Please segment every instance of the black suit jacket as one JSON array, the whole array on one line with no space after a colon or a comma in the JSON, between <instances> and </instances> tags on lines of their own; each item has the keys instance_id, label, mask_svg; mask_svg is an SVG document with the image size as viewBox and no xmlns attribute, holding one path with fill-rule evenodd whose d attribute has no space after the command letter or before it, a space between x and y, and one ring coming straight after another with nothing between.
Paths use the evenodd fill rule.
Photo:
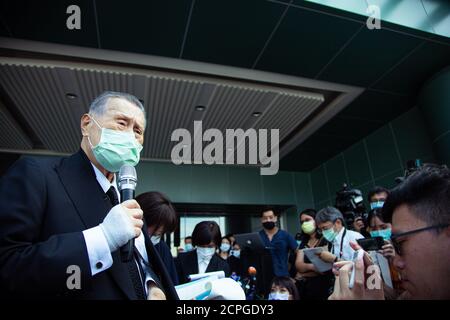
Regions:
<instances>
[{"instance_id":1,"label":"black suit jacket","mask_svg":"<svg viewBox=\"0 0 450 320\"><path fill-rule=\"evenodd\" d=\"M188 252L179 254L176 260L176 266L178 274L178 278L180 285L189 281L188 275L199 273L197 253L195 250ZM216 254L214 254L211 259L209 263L205 272L224 271L226 277L230 277L230 268L227 262Z\"/></svg>"},{"instance_id":2,"label":"black suit jacket","mask_svg":"<svg viewBox=\"0 0 450 320\"><path fill-rule=\"evenodd\" d=\"M24 157L18 160L0 180L0 285L2 293L7 297L99 299L137 299L126 264L121 262L119 250L112 253L113 265L108 269L92 277L87 250L82 231L99 225L112 207L110 202L97 181L91 163L82 150L68 158L38 158ZM144 233L147 251L152 268L158 277L168 299L178 299L171 280L159 256L145 231ZM81 273L81 289L68 290L67 281L69 276L68 267L72 265L79 266Z\"/></svg>"},{"instance_id":3,"label":"black suit jacket","mask_svg":"<svg viewBox=\"0 0 450 320\"><path fill-rule=\"evenodd\" d=\"M166 243L165 241L161 241L156 245L154 246L160 257L165 266L168 273L171 278L174 285L178 285L179 282L175 264L174 259L171 252L169 247Z\"/></svg>"}]
</instances>

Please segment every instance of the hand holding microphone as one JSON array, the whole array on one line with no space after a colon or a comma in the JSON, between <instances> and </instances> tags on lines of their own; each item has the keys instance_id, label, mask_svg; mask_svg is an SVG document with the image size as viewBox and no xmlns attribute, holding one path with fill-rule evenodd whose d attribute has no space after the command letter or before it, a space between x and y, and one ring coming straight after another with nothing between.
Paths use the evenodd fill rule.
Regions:
<instances>
[{"instance_id":1,"label":"hand holding microphone","mask_svg":"<svg viewBox=\"0 0 450 320\"><path fill-rule=\"evenodd\" d=\"M107 241L111 252L115 251L132 240L140 235L143 224L143 213L138 203L134 200L128 200L114 207L113 207L100 225Z\"/></svg>"},{"instance_id":2,"label":"hand holding microphone","mask_svg":"<svg viewBox=\"0 0 450 320\"><path fill-rule=\"evenodd\" d=\"M120 247L120 253L122 262L127 262L131 261L133 257L134 239L140 235L143 224L143 213L138 203L134 200L135 190L137 183L137 176L135 168L130 165L123 165L120 169L117 177L119 190L122 203L112 208L102 224L100 224L112 253Z\"/></svg>"}]
</instances>

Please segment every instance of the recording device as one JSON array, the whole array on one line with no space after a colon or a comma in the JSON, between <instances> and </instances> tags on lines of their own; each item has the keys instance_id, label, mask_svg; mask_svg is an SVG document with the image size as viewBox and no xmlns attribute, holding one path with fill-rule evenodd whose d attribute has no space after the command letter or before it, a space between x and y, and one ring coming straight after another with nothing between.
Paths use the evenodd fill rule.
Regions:
<instances>
[{"instance_id":1,"label":"recording device","mask_svg":"<svg viewBox=\"0 0 450 320\"><path fill-rule=\"evenodd\" d=\"M118 180L118 188L120 193L121 203L127 200L134 199L135 195L135 191L137 183L137 176L136 171L134 167L129 165L124 165L119 169ZM120 248L120 253L122 262L128 262L132 260L133 254L134 243L134 239L131 239L129 242Z\"/></svg>"},{"instance_id":2,"label":"recording device","mask_svg":"<svg viewBox=\"0 0 450 320\"><path fill-rule=\"evenodd\" d=\"M363 250L368 251L376 251L381 250L384 244L384 241L382 237L372 237L374 238L370 238L358 239L357 242L362 248Z\"/></svg>"},{"instance_id":3,"label":"recording device","mask_svg":"<svg viewBox=\"0 0 450 320\"><path fill-rule=\"evenodd\" d=\"M406 163L406 168L403 177L397 177L395 178L395 182L398 184L402 183L406 178L416 171L420 169L423 165L421 160L420 159L417 159L413 160L408 160Z\"/></svg>"},{"instance_id":4,"label":"recording device","mask_svg":"<svg viewBox=\"0 0 450 320\"><path fill-rule=\"evenodd\" d=\"M256 290L257 278L256 280L257 271L255 267L251 266L249 266L247 271L248 277L244 278L241 283L242 289L243 289L246 296L246 300L254 300L258 299L257 295L256 294Z\"/></svg>"},{"instance_id":5,"label":"recording device","mask_svg":"<svg viewBox=\"0 0 450 320\"><path fill-rule=\"evenodd\" d=\"M350 277L349 284L349 289L351 289L354 287L356 268L356 264L357 260L362 259L364 254L364 251L362 250L356 250L354 252L352 261L353 265Z\"/></svg>"},{"instance_id":6,"label":"recording device","mask_svg":"<svg viewBox=\"0 0 450 320\"><path fill-rule=\"evenodd\" d=\"M364 205L362 193L359 189L352 188L345 183L344 182L342 189L336 192L335 207L341 211L344 217L344 221L347 227L351 226L357 217L362 217L364 222L366 222L368 214Z\"/></svg>"}]
</instances>

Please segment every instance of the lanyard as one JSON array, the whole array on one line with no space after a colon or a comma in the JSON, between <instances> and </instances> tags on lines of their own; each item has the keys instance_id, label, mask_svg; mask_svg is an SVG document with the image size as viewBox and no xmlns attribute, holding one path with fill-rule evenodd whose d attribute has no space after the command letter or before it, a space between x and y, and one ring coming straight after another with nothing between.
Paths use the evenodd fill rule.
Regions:
<instances>
[{"instance_id":1,"label":"lanyard","mask_svg":"<svg viewBox=\"0 0 450 320\"><path fill-rule=\"evenodd\" d=\"M341 259L343 254L343 245L344 239L346 235L347 230L345 229L347 228L344 228L344 232L341 239L340 246L340 248L339 257L337 258ZM332 250L333 252L334 250L334 244Z\"/></svg>"}]
</instances>

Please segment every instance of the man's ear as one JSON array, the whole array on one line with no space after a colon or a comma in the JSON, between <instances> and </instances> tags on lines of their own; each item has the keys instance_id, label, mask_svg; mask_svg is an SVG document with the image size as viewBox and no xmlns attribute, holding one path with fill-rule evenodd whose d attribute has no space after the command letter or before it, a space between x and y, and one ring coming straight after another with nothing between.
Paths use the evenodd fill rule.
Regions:
<instances>
[{"instance_id":1,"label":"man's ear","mask_svg":"<svg viewBox=\"0 0 450 320\"><path fill-rule=\"evenodd\" d=\"M82 136L88 136L88 127L91 121L91 120L90 116L86 113L84 114L83 114L80 121L80 125Z\"/></svg>"}]
</instances>

